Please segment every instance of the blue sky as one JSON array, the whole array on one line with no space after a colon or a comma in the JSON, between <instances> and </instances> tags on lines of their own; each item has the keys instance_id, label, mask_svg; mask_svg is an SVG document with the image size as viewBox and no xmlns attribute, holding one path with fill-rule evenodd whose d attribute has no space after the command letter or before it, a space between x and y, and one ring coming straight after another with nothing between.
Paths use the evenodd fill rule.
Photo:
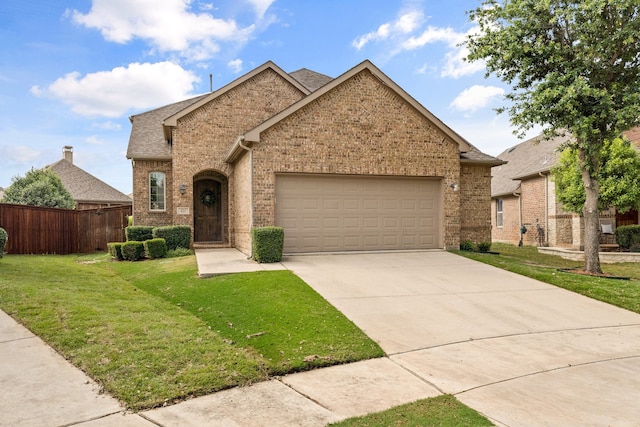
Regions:
<instances>
[{"instance_id":1,"label":"blue sky","mask_svg":"<svg viewBox=\"0 0 640 427\"><path fill-rule=\"evenodd\" d=\"M480 0L420 0L398 1L364 0L223 0L214 2L181 0L3 0L0 4L0 128L4 133L0 145L0 187L9 187L12 177L60 160L63 146L73 145L75 164L125 193L132 192L131 165L125 156L130 130L129 116L209 91L209 74L213 75L214 90L271 59L288 73L304 67L335 77L368 58L424 106L485 153L496 155L519 142L514 136L507 116L492 111L504 102L502 97L508 87L494 78L485 79L483 64L463 62L465 51L458 45L474 27L465 12L479 6Z\"/></svg>"}]
</instances>

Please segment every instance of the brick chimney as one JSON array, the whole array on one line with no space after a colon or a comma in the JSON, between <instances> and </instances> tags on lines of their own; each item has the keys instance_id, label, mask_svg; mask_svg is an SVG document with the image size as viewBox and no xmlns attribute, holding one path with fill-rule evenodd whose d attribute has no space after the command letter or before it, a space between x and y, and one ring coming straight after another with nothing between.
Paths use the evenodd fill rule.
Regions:
<instances>
[{"instance_id":1,"label":"brick chimney","mask_svg":"<svg viewBox=\"0 0 640 427\"><path fill-rule=\"evenodd\" d=\"M67 161L72 164L73 164L73 147L71 146L64 146L63 149L63 159Z\"/></svg>"}]
</instances>

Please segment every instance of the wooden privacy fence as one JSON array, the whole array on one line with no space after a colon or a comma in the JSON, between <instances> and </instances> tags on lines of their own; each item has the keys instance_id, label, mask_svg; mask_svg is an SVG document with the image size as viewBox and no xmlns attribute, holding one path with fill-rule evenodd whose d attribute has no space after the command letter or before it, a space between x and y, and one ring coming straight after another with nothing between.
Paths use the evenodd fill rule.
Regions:
<instances>
[{"instance_id":1,"label":"wooden privacy fence","mask_svg":"<svg viewBox=\"0 0 640 427\"><path fill-rule=\"evenodd\" d=\"M0 203L0 227L5 229L8 234L6 253L13 254L58 254L89 253L107 250L107 243L125 241L125 235L124 230L127 225L127 216L132 214L132 206L121 206L84 210L74 210L29 206Z\"/></svg>"}]
</instances>

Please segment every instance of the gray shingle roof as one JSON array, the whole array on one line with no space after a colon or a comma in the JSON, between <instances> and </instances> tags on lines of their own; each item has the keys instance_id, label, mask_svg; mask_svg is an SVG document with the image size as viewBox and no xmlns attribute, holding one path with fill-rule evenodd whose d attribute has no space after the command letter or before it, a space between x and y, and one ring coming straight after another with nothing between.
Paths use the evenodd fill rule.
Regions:
<instances>
[{"instance_id":1,"label":"gray shingle roof","mask_svg":"<svg viewBox=\"0 0 640 427\"><path fill-rule=\"evenodd\" d=\"M146 112L136 115L130 117L132 128L126 157L130 159L171 159L171 148L165 139L163 131L162 123L164 119L188 107L203 98L210 94L204 94L199 96L171 104Z\"/></svg>"},{"instance_id":2,"label":"gray shingle roof","mask_svg":"<svg viewBox=\"0 0 640 427\"><path fill-rule=\"evenodd\" d=\"M560 154L557 150L561 145L567 141L570 137L557 137L550 140L546 140L541 136L537 136L505 150L497 158L509 162L500 166L496 166L492 168L492 188L491 193L493 197L514 193L519 190L520 182L517 178L522 178L548 172L556 163Z\"/></svg>"},{"instance_id":3,"label":"gray shingle roof","mask_svg":"<svg viewBox=\"0 0 640 427\"><path fill-rule=\"evenodd\" d=\"M63 159L46 167L56 173L60 178L63 185L72 196L76 202L91 202L114 203L131 204L132 200L128 196L114 188L66 160Z\"/></svg>"},{"instance_id":4,"label":"gray shingle roof","mask_svg":"<svg viewBox=\"0 0 640 427\"><path fill-rule=\"evenodd\" d=\"M312 92L318 89L326 84L332 80L333 78L323 74L304 68L301 69L288 74Z\"/></svg>"}]
</instances>

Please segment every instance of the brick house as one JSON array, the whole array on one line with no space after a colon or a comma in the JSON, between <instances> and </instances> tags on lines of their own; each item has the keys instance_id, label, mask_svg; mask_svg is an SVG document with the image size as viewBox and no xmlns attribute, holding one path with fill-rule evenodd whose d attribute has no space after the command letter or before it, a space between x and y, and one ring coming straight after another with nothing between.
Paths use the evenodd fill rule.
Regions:
<instances>
[{"instance_id":1,"label":"brick house","mask_svg":"<svg viewBox=\"0 0 640 427\"><path fill-rule=\"evenodd\" d=\"M45 167L55 172L59 176L64 187L69 192L76 203L76 209L79 210L101 208L126 205L131 206L132 202L131 198L118 190L73 164L73 147L69 146L64 146L62 159Z\"/></svg>"},{"instance_id":2,"label":"brick house","mask_svg":"<svg viewBox=\"0 0 640 427\"><path fill-rule=\"evenodd\" d=\"M584 224L580 215L564 210L562 204L556 196L556 188L550 172L557 162L560 155L558 149L568 138L560 137L549 140L542 140L539 135L506 150L497 157L508 163L492 167L491 195L492 199L492 241L518 244L522 237L523 244L529 245L563 247L581 250L583 248ZM614 231L617 226L635 224L639 223L638 211L632 210L625 213L616 212L615 207L600 213L602 229L601 244L614 244ZM640 127L624 134L637 146L640 141ZM521 228L523 224L528 231L521 236Z\"/></svg>"},{"instance_id":3,"label":"brick house","mask_svg":"<svg viewBox=\"0 0 640 427\"><path fill-rule=\"evenodd\" d=\"M130 117L132 128L127 155L133 164L134 224L139 225L189 224L192 228L194 243L235 247L249 255L251 248L250 228L273 225L285 227L285 253L357 250L380 250L458 247L461 240L489 241L491 236L490 168L503 162L480 152L427 110L370 62L365 61L335 79L303 68L289 74L270 61L216 91Z\"/></svg>"}]
</instances>

